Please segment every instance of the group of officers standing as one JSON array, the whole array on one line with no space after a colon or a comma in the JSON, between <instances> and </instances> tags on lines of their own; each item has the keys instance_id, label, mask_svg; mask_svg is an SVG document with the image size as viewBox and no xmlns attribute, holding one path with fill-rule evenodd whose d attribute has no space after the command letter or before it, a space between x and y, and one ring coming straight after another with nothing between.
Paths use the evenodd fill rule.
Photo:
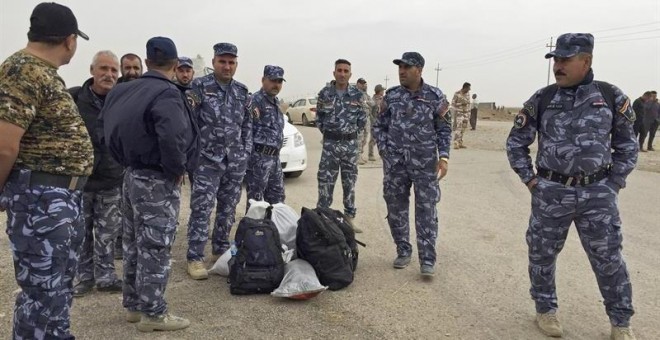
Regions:
<instances>
[{"instance_id":1,"label":"group of officers standing","mask_svg":"<svg viewBox=\"0 0 660 340\"><path fill-rule=\"evenodd\" d=\"M213 73L193 80L192 61L180 57L172 39L154 36L146 44L147 73L141 74L141 60L133 53L119 59L110 51L97 52L90 68L91 78L79 87L66 89L56 70L74 57L78 36L87 40L70 8L54 3L41 3L33 10L27 47L9 57L0 67L0 184L0 208L8 213L7 231L12 247L17 282L21 288L15 304L13 336L17 339L71 338L69 318L73 291L82 296L96 284L98 291L122 291L127 322L137 323L139 331L186 329L191 321L169 314L164 295L170 270L170 256L179 214L181 185L186 175L192 180L191 213L188 223L188 274L195 279L206 279L204 248L208 238L209 219L215 203L217 213L212 233L212 261L226 251L243 180L247 185L248 198L276 203L285 199L279 151L282 146L284 118L277 97L285 79L282 67L265 65L261 90L251 95L245 85L233 79L238 65L238 47L229 43L214 44ZM532 211L528 232L531 291L536 302L538 327L547 335L560 336L564 333L556 316L557 302L554 284L555 261L573 219L594 268L612 326L612 339L635 339L628 322L633 313L630 281L621 253L621 234L616 199L636 161L638 146L633 133L634 114L624 93L612 86L614 108L606 106L608 99L593 77L591 62L594 38L589 34L566 34L559 37L556 50L545 56L554 59L558 89L547 108L540 107L541 89L522 108L506 143L510 164L532 193ZM392 62L397 65L400 85L390 88L379 100L370 131L383 163L383 192L396 251L393 268L408 267L413 252L409 232L410 189L414 187L416 238L421 275L432 276L435 270L438 227L439 180L447 174L452 135L450 105L443 91L422 81L425 60L418 52L407 52ZM341 174L345 216L355 218L355 185L360 148L358 136L365 133L369 119L364 93L350 84L351 62L339 58L334 64L334 80L318 92L317 125L324 138L318 174L318 207L330 207L336 178ZM121 227L123 250L124 280L119 280L114 272L112 242ZM539 151L534 172L528 147L539 132ZM577 207L557 206L556 197L577 202ZM576 159L561 158L551 150L565 150ZM551 126L573 126L569 129L547 129ZM599 122L598 126L584 125L585 121ZM79 284L72 287L77 271ZM585 104L576 99L590 98Z\"/></svg>"}]
</instances>

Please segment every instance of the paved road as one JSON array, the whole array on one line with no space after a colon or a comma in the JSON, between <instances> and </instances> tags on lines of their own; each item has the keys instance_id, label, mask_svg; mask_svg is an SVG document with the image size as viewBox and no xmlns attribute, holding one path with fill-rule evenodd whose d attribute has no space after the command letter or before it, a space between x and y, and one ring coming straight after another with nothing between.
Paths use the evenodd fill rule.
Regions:
<instances>
[{"instance_id":1,"label":"paved road","mask_svg":"<svg viewBox=\"0 0 660 340\"><path fill-rule=\"evenodd\" d=\"M441 182L440 231L436 277L431 281L421 280L417 260L404 270L395 270L391 266L395 253L385 218L385 208L382 196L382 170L377 162L360 167L357 191L358 223L365 232L358 237L369 245L362 250L355 283L345 290L325 293L310 301L300 302L280 300L265 296L234 297L230 295L224 278L216 277L200 282L188 280L185 273L185 225L189 209L182 209L181 226L175 246L173 272L167 294L172 311L193 320L193 325L187 330L170 334L144 335L123 321L119 295L95 294L75 301L73 312L73 330L82 339L121 339L294 338L343 338L378 339L388 338L465 339L544 339L533 325L534 311L528 292L526 249L524 238L530 206L529 194L509 168L504 152L468 149L452 152L448 177ZM637 171L630 176L628 187L619 196L624 226L624 251L632 278L637 315L632 322L640 339L660 339L656 321L660 311L660 296L657 284L660 278L660 239L656 230L660 227L658 210L660 174ZM560 299L560 319L563 323L567 339L608 339L609 325L591 269L573 228L559 261L557 282ZM319 132L313 127L299 127L307 141L310 165L300 178L286 180L287 202L297 210L302 206L313 206L316 201L316 172L320 153ZM0 338L9 338L14 283L6 236L1 235L0 245ZM335 207L340 209L341 193L339 184L335 193ZM239 211L245 208L242 200Z\"/></svg>"}]
</instances>

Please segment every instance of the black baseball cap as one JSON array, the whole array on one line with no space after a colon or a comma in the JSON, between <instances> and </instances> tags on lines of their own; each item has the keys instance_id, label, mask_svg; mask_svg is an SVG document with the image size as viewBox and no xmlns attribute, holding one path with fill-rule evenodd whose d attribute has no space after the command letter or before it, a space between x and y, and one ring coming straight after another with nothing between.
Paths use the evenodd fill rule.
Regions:
<instances>
[{"instance_id":1,"label":"black baseball cap","mask_svg":"<svg viewBox=\"0 0 660 340\"><path fill-rule=\"evenodd\" d=\"M32 12L30 19L30 33L36 36L45 37L63 37L75 34L86 40L89 40L89 36L79 30L77 20L70 8L53 2L48 3L44 2L37 5Z\"/></svg>"}]
</instances>

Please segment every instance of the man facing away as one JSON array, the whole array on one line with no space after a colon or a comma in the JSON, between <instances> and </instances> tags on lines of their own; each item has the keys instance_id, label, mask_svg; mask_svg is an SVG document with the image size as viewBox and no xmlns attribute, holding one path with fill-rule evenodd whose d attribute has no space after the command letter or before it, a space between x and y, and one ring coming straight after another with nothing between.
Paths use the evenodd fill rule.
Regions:
<instances>
[{"instance_id":1,"label":"man facing away","mask_svg":"<svg viewBox=\"0 0 660 340\"><path fill-rule=\"evenodd\" d=\"M138 79L117 85L108 96L100 118L105 143L116 160L127 168L123 184L123 226L124 270L123 307L127 309L126 321L138 324L136 329L146 332L157 330L170 331L186 328L191 323L187 320L170 314L164 296L171 268L171 251L178 223L181 187L184 174L196 165L199 147L197 127L182 88L172 82L178 62L176 46L168 37L153 37L146 42L148 71Z\"/></svg>"}]
</instances>

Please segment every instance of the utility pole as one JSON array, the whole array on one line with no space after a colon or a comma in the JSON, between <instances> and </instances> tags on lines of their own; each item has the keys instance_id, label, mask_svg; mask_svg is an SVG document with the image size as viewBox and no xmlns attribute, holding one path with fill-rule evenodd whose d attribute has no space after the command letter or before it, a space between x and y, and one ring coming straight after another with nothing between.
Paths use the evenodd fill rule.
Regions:
<instances>
[{"instance_id":1,"label":"utility pole","mask_svg":"<svg viewBox=\"0 0 660 340\"><path fill-rule=\"evenodd\" d=\"M436 68L434 69L436 72L436 87L438 87L439 81L439 73L442 69L441 67L440 69L439 63L438 63Z\"/></svg>"},{"instance_id":2,"label":"utility pole","mask_svg":"<svg viewBox=\"0 0 660 340\"><path fill-rule=\"evenodd\" d=\"M549 85L551 72L551 62L552 58L550 58L549 60L548 58L548 62L547 81L547 85ZM556 46L554 45L553 44L553 37L550 38L550 43L545 46L549 48L549 51L553 51L551 50Z\"/></svg>"},{"instance_id":3,"label":"utility pole","mask_svg":"<svg viewBox=\"0 0 660 340\"><path fill-rule=\"evenodd\" d=\"M388 87L388 81L389 79L387 75L386 76L384 80L385 80L385 89L389 88Z\"/></svg>"}]
</instances>

